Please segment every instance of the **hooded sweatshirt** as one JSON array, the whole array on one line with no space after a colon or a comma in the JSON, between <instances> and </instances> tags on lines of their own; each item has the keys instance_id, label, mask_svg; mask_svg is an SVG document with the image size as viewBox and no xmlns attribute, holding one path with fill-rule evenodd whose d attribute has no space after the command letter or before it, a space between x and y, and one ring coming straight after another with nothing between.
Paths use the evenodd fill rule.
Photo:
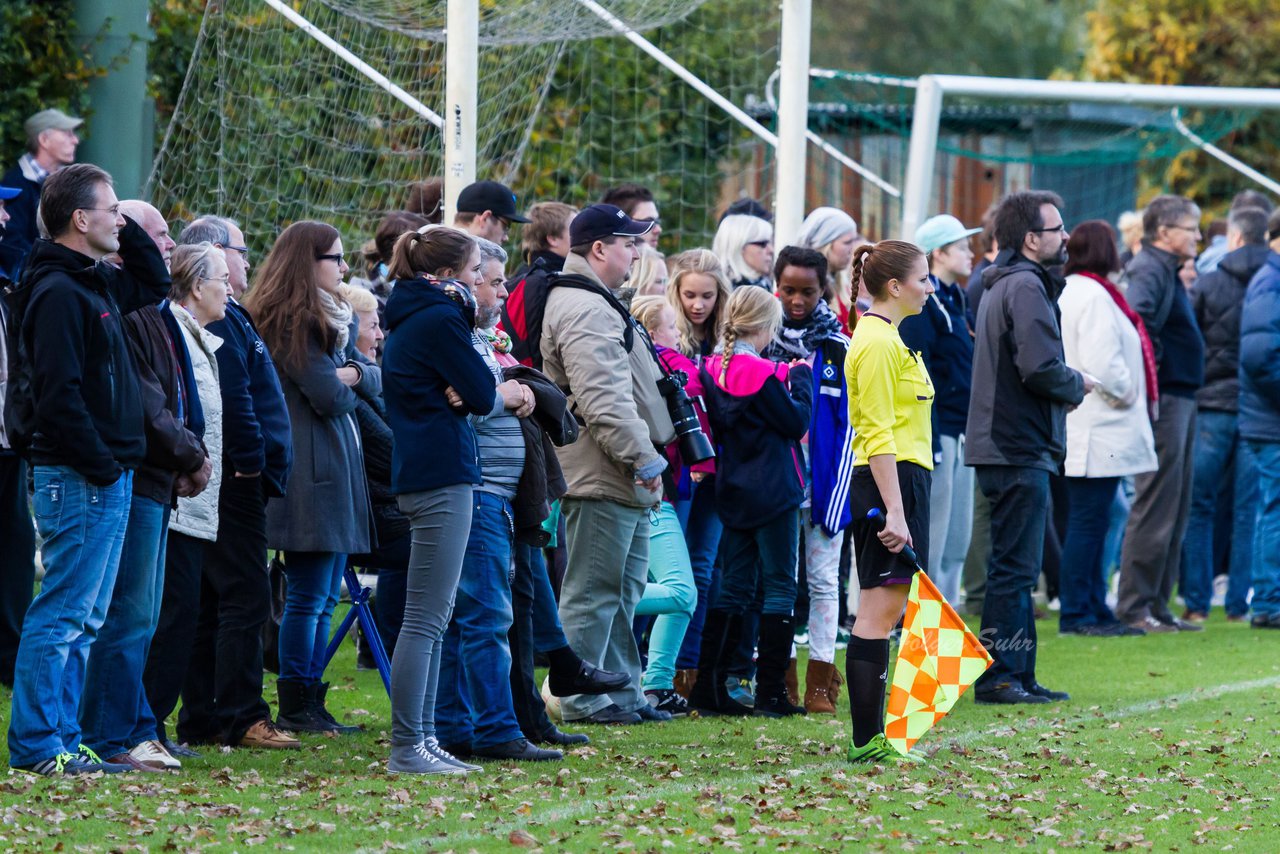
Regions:
<instances>
[{"instance_id":1,"label":"hooded sweatshirt","mask_svg":"<svg viewBox=\"0 0 1280 854\"><path fill-rule=\"evenodd\" d=\"M397 281L387 302L388 337L383 356L383 378L388 422L394 436L391 479L391 492L401 495L461 484L481 484L481 472L475 432L466 415L488 415L500 399L493 374L475 349L470 326L462 308L434 284L423 279ZM450 386L462 397L464 408L458 411L449 406L444 391Z\"/></svg>"},{"instance_id":2,"label":"hooded sweatshirt","mask_svg":"<svg viewBox=\"0 0 1280 854\"><path fill-rule=\"evenodd\" d=\"M17 355L9 370L26 375L9 385L12 394L21 384L32 405L29 434L18 442L29 440L31 460L36 465L71 467L94 485L107 486L144 461L147 449L141 392L123 325L124 314L161 301L170 289L170 277L151 238L129 218L119 234L123 271L49 240L38 240L28 257L22 282L10 305L20 325ZM24 419L5 417L9 429L16 430Z\"/></svg>"}]
</instances>

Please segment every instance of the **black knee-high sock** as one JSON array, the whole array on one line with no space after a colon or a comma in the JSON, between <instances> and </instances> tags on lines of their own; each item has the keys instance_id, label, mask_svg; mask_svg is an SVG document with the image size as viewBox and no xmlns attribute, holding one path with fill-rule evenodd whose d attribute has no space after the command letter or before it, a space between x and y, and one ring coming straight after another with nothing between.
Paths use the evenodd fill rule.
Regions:
<instances>
[{"instance_id":1,"label":"black knee-high sock","mask_svg":"<svg viewBox=\"0 0 1280 854\"><path fill-rule=\"evenodd\" d=\"M846 654L846 678L849 689L853 735L853 744L858 747L864 746L876 735L884 731L884 705L889 653L889 639L866 639L855 636L850 639Z\"/></svg>"}]
</instances>

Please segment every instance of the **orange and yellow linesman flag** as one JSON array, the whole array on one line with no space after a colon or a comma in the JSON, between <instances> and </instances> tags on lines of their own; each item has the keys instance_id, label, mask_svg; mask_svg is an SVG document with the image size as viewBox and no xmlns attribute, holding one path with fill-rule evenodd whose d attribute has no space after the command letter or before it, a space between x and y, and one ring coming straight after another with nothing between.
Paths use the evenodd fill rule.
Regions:
<instances>
[{"instance_id":1,"label":"orange and yellow linesman flag","mask_svg":"<svg viewBox=\"0 0 1280 854\"><path fill-rule=\"evenodd\" d=\"M905 755L924 734L946 715L964 692L992 663L992 658L923 571L914 574L906 608L901 642L886 712L885 734L891 744Z\"/></svg>"}]
</instances>

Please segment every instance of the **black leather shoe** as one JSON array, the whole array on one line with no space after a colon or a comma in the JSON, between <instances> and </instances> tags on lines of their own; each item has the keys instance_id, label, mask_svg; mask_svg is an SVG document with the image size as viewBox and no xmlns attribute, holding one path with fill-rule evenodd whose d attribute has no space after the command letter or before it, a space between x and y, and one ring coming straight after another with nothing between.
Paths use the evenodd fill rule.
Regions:
<instances>
[{"instance_id":1,"label":"black leather shoe","mask_svg":"<svg viewBox=\"0 0 1280 854\"><path fill-rule=\"evenodd\" d=\"M597 668L585 661L581 661L576 673L564 674L553 671L549 672L549 688L552 695L558 697L577 695L594 695L605 694L625 688L631 681L629 674L612 672Z\"/></svg>"},{"instance_id":2,"label":"black leather shoe","mask_svg":"<svg viewBox=\"0 0 1280 854\"><path fill-rule=\"evenodd\" d=\"M992 690L975 694L975 702L979 704L1047 704L1052 702L1049 698L1027 692L1021 686L1010 683L1000 683Z\"/></svg>"},{"instance_id":3,"label":"black leather shoe","mask_svg":"<svg viewBox=\"0 0 1280 854\"><path fill-rule=\"evenodd\" d=\"M647 702L644 703L632 712L640 717L642 723L655 722L669 722L674 716L669 712L656 709Z\"/></svg>"},{"instance_id":4,"label":"black leather shoe","mask_svg":"<svg viewBox=\"0 0 1280 854\"><path fill-rule=\"evenodd\" d=\"M640 714L624 711L616 704L610 704L604 708L583 718L574 720L565 720L566 724L584 725L588 724L599 725L622 725L637 724L641 722Z\"/></svg>"},{"instance_id":5,"label":"black leather shoe","mask_svg":"<svg viewBox=\"0 0 1280 854\"><path fill-rule=\"evenodd\" d=\"M1032 684L1027 690L1027 693L1046 698L1052 701L1066 701L1070 699L1070 695L1066 692L1051 690L1041 685L1037 682Z\"/></svg>"},{"instance_id":6,"label":"black leather shoe","mask_svg":"<svg viewBox=\"0 0 1280 854\"><path fill-rule=\"evenodd\" d=\"M585 734L563 732L553 725L549 729L544 731L536 741L541 744L550 744L564 747L586 745L590 743L590 738Z\"/></svg>"},{"instance_id":7,"label":"black leather shoe","mask_svg":"<svg viewBox=\"0 0 1280 854\"><path fill-rule=\"evenodd\" d=\"M536 747L523 737L514 740L486 747L477 747L473 748L470 755L474 758L510 761L557 761L564 759L561 751Z\"/></svg>"},{"instance_id":8,"label":"black leather shoe","mask_svg":"<svg viewBox=\"0 0 1280 854\"><path fill-rule=\"evenodd\" d=\"M1270 629L1275 629L1280 628L1280 613L1272 614L1256 614L1251 618L1250 622L1251 628Z\"/></svg>"},{"instance_id":9,"label":"black leather shoe","mask_svg":"<svg viewBox=\"0 0 1280 854\"><path fill-rule=\"evenodd\" d=\"M186 746L177 744L167 738L163 738L158 740L166 751L172 756L179 759L186 758L199 758L202 754Z\"/></svg>"}]
</instances>

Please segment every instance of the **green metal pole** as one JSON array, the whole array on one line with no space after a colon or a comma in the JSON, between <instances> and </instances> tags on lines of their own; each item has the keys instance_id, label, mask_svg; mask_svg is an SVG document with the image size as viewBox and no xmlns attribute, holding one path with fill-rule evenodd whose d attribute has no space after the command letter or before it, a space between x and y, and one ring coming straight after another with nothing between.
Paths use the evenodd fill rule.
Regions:
<instances>
[{"instance_id":1,"label":"green metal pole","mask_svg":"<svg viewBox=\"0 0 1280 854\"><path fill-rule=\"evenodd\" d=\"M83 141L77 153L77 161L97 164L112 174L119 198L137 198L149 172L154 152L154 103L147 96L147 48L153 37L148 24L149 0L75 0L77 36L88 52L94 65L108 68L106 75L89 81L88 88L92 112L81 133Z\"/></svg>"}]
</instances>

